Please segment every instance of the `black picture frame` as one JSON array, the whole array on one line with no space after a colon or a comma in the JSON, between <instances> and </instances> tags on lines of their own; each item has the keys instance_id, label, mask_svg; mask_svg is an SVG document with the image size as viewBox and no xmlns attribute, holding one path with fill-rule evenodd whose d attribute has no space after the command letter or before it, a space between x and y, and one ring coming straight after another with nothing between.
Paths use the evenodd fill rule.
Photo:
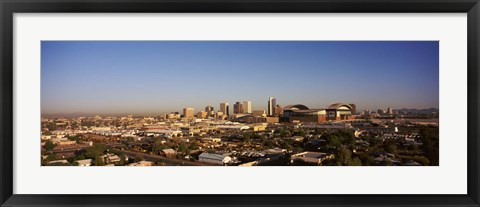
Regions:
<instances>
[{"instance_id":1,"label":"black picture frame","mask_svg":"<svg viewBox=\"0 0 480 207\"><path fill-rule=\"evenodd\" d=\"M480 38L479 33L480 5L478 0L337 0L185 0L89 0L82 1L74 0L0 0L1 18L1 48L0 52L1 72L0 96L1 104L1 111L0 146L1 150L0 171L0 196L1 206L480 206L479 195L479 125L478 121L479 115L479 58ZM260 12L271 13L314 13L318 12L341 13L467 13L468 23L468 184L468 193L464 195L273 195L269 194L261 195L86 195L27 195L13 194L13 130L13 105L13 13L116 13L118 12L153 13L157 12L176 13L198 12L203 13L256 13Z\"/></svg>"}]
</instances>

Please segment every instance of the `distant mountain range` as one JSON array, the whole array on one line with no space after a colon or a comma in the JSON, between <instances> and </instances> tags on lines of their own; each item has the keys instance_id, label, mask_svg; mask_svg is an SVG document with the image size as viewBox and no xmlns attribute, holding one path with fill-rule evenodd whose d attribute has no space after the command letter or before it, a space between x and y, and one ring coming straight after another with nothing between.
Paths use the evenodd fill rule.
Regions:
<instances>
[{"instance_id":1,"label":"distant mountain range","mask_svg":"<svg viewBox=\"0 0 480 207\"><path fill-rule=\"evenodd\" d=\"M80 112L76 112L74 113L55 113L41 114L42 118L66 118L85 117L92 117L98 115L103 117L110 116L116 116L114 117L121 116L126 116L131 114L123 113L117 113L119 114L113 113L88 113ZM154 115L146 114L135 114L138 116L154 116ZM156 115L157 117L159 114Z\"/></svg>"},{"instance_id":2,"label":"distant mountain range","mask_svg":"<svg viewBox=\"0 0 480 207\"><path fill-rule=\"evenodd\" d=\"M434 113L439 113L439 109L435 108L421 109L413 109L401 108L403 109L398 109L399 113L409 113L426 114L430 114L436 112Z\"/></svg>"}]
</instances>

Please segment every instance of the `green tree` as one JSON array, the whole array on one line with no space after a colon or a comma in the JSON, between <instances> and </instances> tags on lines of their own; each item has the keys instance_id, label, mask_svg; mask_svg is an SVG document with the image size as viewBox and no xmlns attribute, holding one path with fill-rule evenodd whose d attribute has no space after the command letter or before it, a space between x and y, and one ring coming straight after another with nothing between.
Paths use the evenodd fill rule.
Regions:
<instances>
[{"instance_id":1,"label":"green tree","mask_svg":"<svg viewBox=\"0 0 480 207\"><path fill-rule=\"evenodd\" d=\"M50 141L46 141L45 146L46 151L50 151L56 147L57 145Z\"/></svg>"},{"instance_id":2,"label":"green tree","mask_svg":"<svg viewBox=\"0 0 480 207\"><path fill-rule=\"evenodd\" d=\"M381 164L379 165L384 166L392 166L393 165L392 161L388 160L390 159L385 159L379 163Z\"/></svg>"},{"instance_id":3,"label":"green tree","mask_svg":"<svg viewBox=\"0 0 480 207\"><path fill-rule=\"evenodd\" d=\"M197 144L193 143L191 143L189 147L190 150L198 150L199 148L199 146Z\"/></svg>"},{"instance_id":4,"label":"green tree","mask_svg":"<svg viewBox=\"0 0 480 207\"><path fill-rule=\"evenodd\" d=\"M350 164L352 161L352 151L345 146L341 146L337 152L335 158L336 156L337 165L346 166L350 165Z\"/></svg>"},{"instance_id":5,"label":"green tree","mask_svg":"<svg viewBox=\"0 0 480 207\"><path fill-rule=\"evenodd\" d=\"M258 138L261 143L265 143L266 139L264 135L257 135L260 137Z\"/></svg>"},{"instance_id":6,"label":"green tree","mask_svg":"<svg viewBox=\"0 0 480 207\"><path fill-rule=\"evenodd\" d=\"M71 166L71 164L69 163L62 163L58 162L60 163L54 163L48 165L50 166Z\"/></svg>"},{"instance_id":7,"label":"green tree","mask_svg":"<svg viewBox=\"0 0 480 207\"><path fill-rule=\"evenodd\" d=\"M42 164L44 165L48 165L49 162L55 160L59 159L58 158L56 154L54 153L48 155L47 156L46 158L42 160Z\"/></svg>"},{"instance_id":8,"label":"green tree","mask_svg":"<svg viewBox=\"0 0 480 207\"><path fill-rule=\"evenodd\" d=\"M353 153L351 149L344 145L342 145L338 150L335 155L336 161L336 165L345 166L361 166L362 164L361 159L358 157L353 155Z\"/></svg>"},{"instance_id":9,"label":"green tree","mask_svg":"<svg viewBox=\"0 0 480 207\"><path fill-rule=\"evenodd\" d=\"M120 155L119 153L120 160L121 158L121 163L124 164L127 162L128 157L123 153L121 153Z\"/></svg>"},{"instance_id":10,"label":"green tree","mask_svg":"<svg viewBox=\"0 0 480 207\"><path fill-rule=\"evenodd\" d=\"M167 149L168 147L162 143L162 140L158 138L156 138L155 137L154 142L152 145L152 150L154 153L158 153L160 151L164 149Z\"/></svg>"},{"instance_id":11,"label":"green tree","mask_svg":"<svg viewBox=\"0 0 480 207\"><path fill-rule=\"evenodd\" d=\"M302 136L302 138L305 134L305 131L301 129L299 131L295 132L295 135L298 136Z\"/></svg>"},{"instance_id":12,"label":"green tree","mask_svg":"<svg viewBox=\"0 0 480 207\"><path fill-rule=\"evenodd\" d=\"M84 154L80 154L77 158L77 160L81 160L86 159Z\"/></svg>"},{"instance_id":13,"label":"green tree","mask_svg":"<svg viewBox=\"0 0 480 207\"><path fill-rule=\"evenodd\" d=\"M178 151L184 153L184 154L188 154L189 150L187 146L183 141L179 146L178 149Z\"/></svg>"},{"instance_id":14,"label":"green tree","mask_svg":"<svg viewBox=\"0 0 480 207\"><path fill-rule=\"evenodd\" d=\"M249 143L251 140L251 135L248 133L247 133L243 135L243 142L245 142Z\"/></svg>"},{"instance_id":15,"label":"green tree","mask_svg":"<svg viewBox=\"0 0 480 207\"><path fill-rule=\"evenodd\" d=\"M136 155L134 159L136 162L141 161L145 160L144 159L142 156L138 155Z\"/></svg>"},{"instance_id":16,"label":"green tree","mask_svg":"<svg viewBox=\"0 0 480 207\"><path fill-rule=\"evenodd\" d=\"M429 164L429 159L427 157L421 156L416 156L411 159L412 160L424 166L428 166L430 163Z\"/></svg>"},{"instance_id":17,"label":"green tree","mask_svg":"<svg viewBox=\"0 0 480 207\"><path fill-rule=\"evenodd\" d=\"M366 153L363 153L359 155L359 157L361 161L362 165L368 166L373 165L375 164L375 160L374 160L373 156L370 155Z\"/></svg>"},{"instance_id":18,"label":"green tree","mask_svg":"<svg viewBox=\"0 0 480 207\"><path fill-rule=\"evenodd\" d=\"M380 145L382 143L381 140L375 137L370 137L369 139L368 137L368 142L369 142L371 147L375 147Z\"/></svg>"},{"instance_id":19,"label":"green tree","mask_svg":"<svg viewBox=\"0 0 480 207\"><path fill-rule=\"evenodd\" d=\"M338 147L343 143L340 140L338 136L334 135L329 135L327 138L327 145L330 146L334 147Z\"/></svg>"},{"instance_id":20,"label":"green tree","mask_svg":"<svg viewBox=\"0 0 480 207\"><path fill-rule=\"evenodd\" d=\"M361 160L357 157L354 157L351 162L351 163L348 164L351 166L361 166L362 164Z\"/></svg>"},{"instance_id":21,"label":"green tree","mask_svg":"<svg viewBox=\"0 0 480 207\"><path fill-rule=\"evenodd\" d=\"M356 143L356 139L352 130L339 130L341 131L337 131L335 134L340 137L342 144L348 145L352 145Z\"/></svg>"},{"instance_id":22,"label":"green tree","mask_svg":"<svg viewBox=\"0 0 480 207\"><path fill-rule=\"evenodd\" d=\"M394 155L397 151L397 146L394 144L389 144L385 146L384 149L385 151L389 153L394 153Z\"/></svg>"},{"instance_id":23,"label":"green tree","mask_svg":"<svg viewBox=\"0 0 480 207\"><path fill-rule=\"evenodd\" d=\"M98 156L96 158L95 156L94 162L95 166L104 166L105 164L103 158L104 157Z\"/></svg>"},{"instance_id":24,"label":"green tree","mask_svg":"<svg viewBox=\"0 0 480 207\"><path fill-rule=\"evenodd\" d=\"M274 147L274 144L272 140L266 140L266 146L271 149L272 148Z\"/></svg>"},{"instance_id":25,"label":"green tree","mask_svg":"<svg viewBox=\"0 0 480 207\"><path fill-rule=\"evenodd\" d=\"M285 141L284 141L282 145L282 147L288 151L291 151L292 150L292 146L289 142Z\"/></svg>"},{"instance_id":26,"label":"green tree","mask_svg":"<svg viewBox=\"0 0 480 207\"><path fill-rule=\"evenodd\" d=\"M429 160L429 164L432 165L438 165L439 163L439 144L438 127L425 127L421 129L420 128L419 136L420 134L423 145L422 143L422 148L425 153L425 155Z\"/></svg>"},{"instance_id":27,"label":"green tree","mask_svg":"<svg viewBox=\"0 0 480 207\"><path fill-rule=\"evenodd\" d=\"M287 137L288 136L288 132L284 129L282 129L279 131L280 137Z\"/></svg>"},{"instance_id":28,"label":"green tree","mask_svg":"<svg viewBox=\"0 0 480 207\"><path fill-rule=\"evenodd\" d=\"M94 144L93 146L86 149L85 155L87 158L94 159L99 156L103 155L106 149L106 145L102 144Z\"/></svg>"},{"instance_id":29,"label":"green tree","mask_svg":"<svg viewBox=\"0 0 480 207\"><path fill-rule=\"evenodd\" d=\"M68 136L67 139L71 141L77 141L75 142L79 143L81 139L81 135L75 135L73 136Z\"/></svg>"},{"instance_id":30,"label":"green tree","mask_svg":"<svg viewBox=\"0 0 480 207\"><path fill-rule=\"evenodd\" d=\"M71 157L67 158L67 161L70 163L74 163L76 159L74 158L76 157Z\"/></svg>"},{"instance_id":31,"label":"green tree","mask_svg":"<svg viewBox=\"0 0 480 207\"><path fill-rule=\"evenodd\" d=\"M407 149L410 151L414 151L414 152L418 151L418 146L415 144L411 144L409 145L408 145Z\"/></svg>"}]
</instances>

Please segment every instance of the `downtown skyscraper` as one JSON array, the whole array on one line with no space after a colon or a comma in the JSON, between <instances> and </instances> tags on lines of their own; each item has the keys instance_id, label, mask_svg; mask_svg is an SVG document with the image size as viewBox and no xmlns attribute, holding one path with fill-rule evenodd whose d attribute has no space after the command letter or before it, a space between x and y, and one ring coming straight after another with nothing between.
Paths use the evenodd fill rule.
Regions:
<instances>
[{"instance_id":1,"label":"downtown skyscraper","mask_svg":"<svg viewBox=\"0 0 480 207\"><path fill-rule=\"evenodd\" d=\"M243 104L243 113L252 113L252 105L251 101L244 101Z\"/></svg>"},{"instance_id":2,"label":"downtown skyscraper","mask_svg":"<svg viewBox=\"0 0 480 207\"><path fill-rule=\"evenodd\" d=\"M229 104L225 102L224 103L220 103L220 113L221 111L224 115L229 116Z\"/></svg>"},{"instance_id":3,"label":"downtown skyscraper","mask_svg":"<svg viewBox=\"0 0 480 207\"><path fill-rule=\"evenodd\" d=\"M238 102L237 101L234 105L234 112L232 113L237 114L244 113L243 111L243 107L242 103Z\"/></svg>"},{"instance_id":4,"label":"downtown skyscraper","mask_svg":"<svg viewBox=\"0 0 480 207\"><path fill-rule=\"evenodd\" d=\"M205 107L205 111L207 112L207 116L213 116L215 112L214 111L214 107L209 105Z\"/></svg>"},{"instance_id":5,"label":"downtown skyscraper","mask_svg":"<svg viewBox=\"0 0 480 207\"><path fill-rule=\"evenodd\" d=\"M267 105L268 105L267 114L267 116L274 116L275 114L276 98L272 97L269 97Z\"/></svg>"}]
</instances>

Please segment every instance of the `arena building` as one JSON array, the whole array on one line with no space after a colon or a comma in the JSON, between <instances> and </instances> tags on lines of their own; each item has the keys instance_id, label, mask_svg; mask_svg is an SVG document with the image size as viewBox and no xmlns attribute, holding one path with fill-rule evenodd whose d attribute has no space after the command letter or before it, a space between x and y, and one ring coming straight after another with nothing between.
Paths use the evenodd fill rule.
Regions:
<instances>
[{"instance_id":1,"label":"arena building","mask_svg":"<svg viewBox=\"0 0 480 207\"><path fill-rule=\"evenodd\" d=\"M306 106L301 104L291 105L285 106L283 109L283 116L285 121L292 122L296 121L303 122L311 122L318 123L322 122L331 121L348 120L355 119L355 110L356 106L353 104L336 103L331 105L324 109L310 109Z\"/></svg>"}]
</instances>

